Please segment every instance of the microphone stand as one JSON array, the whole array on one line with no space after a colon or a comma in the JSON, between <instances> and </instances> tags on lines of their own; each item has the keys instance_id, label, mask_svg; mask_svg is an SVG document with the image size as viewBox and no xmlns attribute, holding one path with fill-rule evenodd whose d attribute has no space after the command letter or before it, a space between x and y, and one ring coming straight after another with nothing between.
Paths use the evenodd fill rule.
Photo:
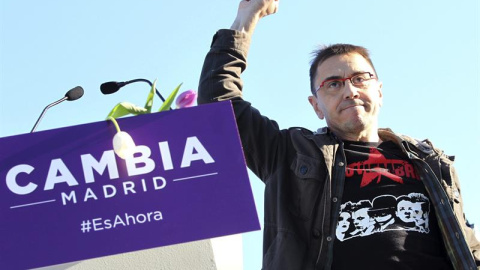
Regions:
<instances>
[{"instance_id":1,"label":"microphone stand","mask_svg":"<svg viewBox=\"0 0 480 270\"><path fill-rule=\"evenodd\" d=\"M35 131L39 123L48 109L68 99L68 97L64 97L46 106L37 120L35 124L30 133L36 132Z\"/></svg>"},{"instance_id":2,"label":"microphone stand","mask_svg":"<svg viewBox=\"0 0 480 270\"><path fill-rule=\"evenodd\" d=\"M154 84L150 81L146 79L133 79L135 80L130 80L125 82L125 85L128 84L136 82L145 82L149 84L151 88L153 85ZM165 100L158 90L155 87L155 91L158 97L164 102L165 102Z\"/></svg>"},{"instance_id":3,"label":"microphone stand","mask_svg":"<svg viewBox=\"0 0 480 270\"><path fill-rule=\"evenodd\" d=\"M35 124L30 133L33 133L36 129L39 123L48 109L66 100L73 101L78 99L82 97L84 93L84 91L82 87L78 86L73 88L68 91L67 92L64 97L46 106L37 120Z\"/></svg>"}]
</instances>

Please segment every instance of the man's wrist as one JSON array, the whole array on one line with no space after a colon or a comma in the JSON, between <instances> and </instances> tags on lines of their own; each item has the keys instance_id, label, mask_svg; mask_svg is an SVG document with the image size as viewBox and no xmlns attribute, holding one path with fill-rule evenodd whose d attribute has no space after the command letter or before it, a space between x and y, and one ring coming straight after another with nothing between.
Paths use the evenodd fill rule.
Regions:
<instances>
[{"instance_id":1,"label":"man's wrist","mask_svg":"<svg viewBox=\"0 0 480 270\"><path fill-rule=\"evenodd\" d=\"M248 34L248 35L252 35L259 20L260 19L258 15L255 15L255 16L245 21L240 18L237 17L232 25L230 29L233 30Z\"/></svg>"}]
</instances>

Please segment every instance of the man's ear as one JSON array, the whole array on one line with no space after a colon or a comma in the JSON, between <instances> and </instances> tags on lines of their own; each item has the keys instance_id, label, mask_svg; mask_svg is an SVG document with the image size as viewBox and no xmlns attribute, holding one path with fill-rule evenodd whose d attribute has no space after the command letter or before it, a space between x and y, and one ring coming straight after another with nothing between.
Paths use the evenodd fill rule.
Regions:
<instances>
[{"instance_id":1,"label":"man's ear","mask_svg":"<svg viewBox=\"0 0 480 270\"><path fill-rule=\"evenodd\" d=\"M379 102L380 108L383 104L383 94L382 90L383 84L382 82L378 82L378 88L379 98Z\"/></svg>"},{"instance_id":2,"label":"man's ear","mask_svg":"<svg viewBox=\"0 0 480 270\"><path fill-rule=\"evenodd\" d=\"M309 96L308 98L309 102L313 108L318 117L318 118L323 120L325 116L322 110L321 110L316 97L314 96Z\"/></svg>"}]
</instances>

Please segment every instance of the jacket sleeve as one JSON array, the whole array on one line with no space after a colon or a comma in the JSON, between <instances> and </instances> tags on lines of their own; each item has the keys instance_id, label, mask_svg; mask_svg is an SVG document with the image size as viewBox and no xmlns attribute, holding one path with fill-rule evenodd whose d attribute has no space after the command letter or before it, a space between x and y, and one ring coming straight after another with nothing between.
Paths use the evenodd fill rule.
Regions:
<instances>
[{"instance_id":1,"label":"jacket sleeve","mask_svg":"<svg viewBox=\"0 0 480 270\"><path fill-rule=\"evenodd\" d=\"M452 207L455 215L461 227L466 241L474 258L478 270L480 270L480 243L473 229L468 226L464 212L463 206L462 191L458 175L453 164L454 156L451 157L444 154L440 154L441 179L443 179L443 187L449 198L450 198ZM443 151L437 148L434 150L438 153L443 153Z\"/></svg>"},{"instance_id":2,"label":"jacket sleeve","mask_svg":"<svg viewBox=\"0 0 480 270\"><path fill-rule=\"evenodd\" d=\"M480 242L475 234L474 230L467 226L465 215L463 211L463 201L461 197L461 191L458 176L453 166L449 169L451 170L452 178L454 183L454 187L456 187L456 191L454 190L453 198L455 198L454 209L456 215L462 227L467 243L469 246L472 253L477 266L477 269L480 270Z\"/></svg>"},{"instance_id":3,"label":"jacket sleeve","mask_svg":"<svg viewBox=\"0 0 480 270\"><path fill-rule=\"evenodd\" d=\"M421 141L402 135L402 139L403 139L409 142L417 149L428 159L429 159L429 167L436 168L435 172L438 179L440 179L444 190L449 199L456 218L462 230L465 239L474 259L478 270L480 270L480 243L472 228L468 227L467 224L463 208L462 192L459 179L454 166L453 167L454 157L452 156L447 156L442 149L434 147L432 143L428 140Z\"/></svg>"},{"instance_id":4,"label":"jacket sleeve","mask_svg":"<svg viewBox=\"0 0 480 270\"><path fill-rule=\"evenodd\" d=\"M237 122L239 132L241 139L246 160L248 166L258 177L264 181L271 175L277 161L278 156L286 156L280 154L278 145L281 145L280 141L284 139L286 135L286 131L280 131L277 123L263 116L248 102L243 100L242 95L243 83L240 76L246 68L246 62L248 51L250 44L250 37L240 32L224 29L218 31L215 35L211 44L211 48L206 57L201 74L199 83L198 104L201 104L227 100L231 100Z\"/></svg>"},{"instance_id":5,"label":"jacket sleeve","mask_svg":"<svg viewBox=\"0 0 480 270\"><path fill-rule=\"evenodd\" d=\"M474 233L474 230L468 227L464 230L466 230L466 235L467 241L472 251L477 267L478 270L480 270L480 243L478 239L476 237Z\"/></svg>"}]
</instances>

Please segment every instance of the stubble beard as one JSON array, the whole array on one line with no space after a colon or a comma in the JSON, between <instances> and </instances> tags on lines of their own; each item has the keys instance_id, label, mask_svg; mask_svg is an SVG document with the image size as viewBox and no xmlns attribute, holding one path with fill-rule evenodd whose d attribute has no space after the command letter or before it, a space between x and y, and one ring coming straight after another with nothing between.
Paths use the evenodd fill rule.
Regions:
<instances>
[{"instance_id":1,"label":"stubble beard","mask_svg":"<svg viewBox=\"0 0 480 270\"><path fill-rule=\"evenodd\" d=\"M375 126L373 116L358 115L354 118L351 118L344 122L340 123L337 125L329 125L334 132L338 136L342 137L351 138L359 137L363 135L368 133L373 126Z\"/></svg>"}]
</instances>

